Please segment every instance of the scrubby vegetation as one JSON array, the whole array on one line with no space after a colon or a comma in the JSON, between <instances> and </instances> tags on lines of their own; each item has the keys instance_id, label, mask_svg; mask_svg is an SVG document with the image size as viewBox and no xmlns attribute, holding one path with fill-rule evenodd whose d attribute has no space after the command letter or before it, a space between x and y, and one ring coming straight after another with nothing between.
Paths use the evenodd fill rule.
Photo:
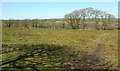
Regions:
<instances>
[{"instance_id":1,"label":"scrubby vegetation","mask_svg":"<svg viewBox=\"0 0 120 71\"><path fill-rule=\"evenodd\" d=\"M118 67L118 51L117 30L105 30L107 31L92 30L66 29L47 29L25 28L3 28L3 32L2 36L3 36L2 42L3 40L2 47L2 59L3 63L2 64L3 70L10 70L15 71L19 70L23 71L28 70L36 70L34 71L41 70L39 71L46 70L57 70L63 71L61 70L77 69L117 69Z\"/></svg>"},{"instance_id":2,"label":"scrubby vegetation","mask_svg":"<svg viewBox=\"0 0 120 71\"><path fill-rule=\"evenodd\" d=\"M103 11L94 9L90 7L87 8L76 10L70 13L65 15L64 18L52 19L30 19L18 20L20 19L16 20L18 19L14 20L16 19L3 20L3 27L17 27L32 28L49 28L64 29L62 28L71 29L89 29L104 30L111 30L118 29L118 23L117 21L118 19L114 17L114 15L108 13Z\"/></svg>"}]
</instances>

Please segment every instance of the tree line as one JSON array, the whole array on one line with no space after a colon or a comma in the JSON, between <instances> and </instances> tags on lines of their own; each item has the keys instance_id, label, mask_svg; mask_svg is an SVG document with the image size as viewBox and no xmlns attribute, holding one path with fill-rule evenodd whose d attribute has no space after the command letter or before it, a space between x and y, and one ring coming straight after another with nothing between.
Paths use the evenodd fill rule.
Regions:
<instances>
[{"instance_id":1,"label":"tree line","mask_svg":"<svg viewBox=\"0 0 120 71\"><path fill-rule=\"evenodd\" d=\"M12 19L6 20L2 20L3 27L16 27L31 28L54 28L55 30L55 28L59 29L57 28L75 29L90 29L105 30L110 30L118 28L117 26L118 24L117 25L117 20L114 16L114 15L108 13L100 10L93 9L92 7L89 7L87 8L76 10L72 12L65 15L64 18L56 19L32 19L16 20Z\"/></svg>"},{"instance_id":2,"label":"tree line","mask_svg":"<svg viewBox=\"0 0 120 71\"><path fill-rule=\"evenodd\" d=\"M94 9L90 7L82 9L79 10L76 10L68 14L67 14L64 16L67 21L71 26L73 29L79 29L77 28L88 29L94 28L98 30L104 29L102 30L111 29L115 29L116 28L116 24L117 22L114 16L114 15L107 13L103 11Z\"/></svg>"}]
</instances>

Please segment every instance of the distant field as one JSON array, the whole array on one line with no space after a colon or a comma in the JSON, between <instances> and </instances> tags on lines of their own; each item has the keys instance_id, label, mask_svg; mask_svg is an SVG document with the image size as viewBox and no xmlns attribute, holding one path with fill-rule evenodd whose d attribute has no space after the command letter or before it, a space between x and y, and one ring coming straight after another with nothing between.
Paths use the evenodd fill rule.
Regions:
<instances>
[{"instance_id":1,"label":"distant field","mask_svg":"<svg viewBox=\"0 0 120 71\"><path fill-rule=\"evenodd\" d=\"M76 60L77 61L79 61L85 58L86 56L91 55L96 55L108 63L107 65L109 65L110 69L116 69L118 65L118 31L116 30L101 30L103 31L97 30L86 30L62 29L48 29L30 28L3 28L2 33L2 46L3 44L2 51L3 49L2 58L4 64L3 67L10 68L15 67L19 69L21 69L20 67L28 68L32 68L36 69L41 68L39 69L45 68L49 69L54 68L59 69L59 68L63 69L67 67L68 68L72 68L70 67L77 68L81 66L76 66L81 64L75 64ZM96 69L98 68L93 67Z\"/></svg>"}]
</instances>

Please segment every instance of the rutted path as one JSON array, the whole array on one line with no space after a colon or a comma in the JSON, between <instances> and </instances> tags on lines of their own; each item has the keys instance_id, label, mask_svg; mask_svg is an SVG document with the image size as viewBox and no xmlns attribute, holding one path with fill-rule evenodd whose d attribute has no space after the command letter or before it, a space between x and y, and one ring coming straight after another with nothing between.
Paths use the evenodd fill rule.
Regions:
<instances>
[{"instance_id":1,"label":"rutted path","mask_svg":"<svg viewBox=\"0 0 120 71\"><path fill-rule=\"evenodd\" d=\"M105 38L106 40L108 35L109 37L110 33L106 33L102 35L101 35L97 38L95 39L97 40L92 41L92 42L87 44L88 47L89 45L90 49L92 46L93 50L92 48L93 51L87 52L89 53L82 58L84 59L72 61L74 62L71 64L65 65L65 68L68 69L108 69L113 66L113 64L109 64L111 63L107 61L102 58L101 59L101 54L103 51L101 42L102 42Z\"/></svg>"}]
</instances>

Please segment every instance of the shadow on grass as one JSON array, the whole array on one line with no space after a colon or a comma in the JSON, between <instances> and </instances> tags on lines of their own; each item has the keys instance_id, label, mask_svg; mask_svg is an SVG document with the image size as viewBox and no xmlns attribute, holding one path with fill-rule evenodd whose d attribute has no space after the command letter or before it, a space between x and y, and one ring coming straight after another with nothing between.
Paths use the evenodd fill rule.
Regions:
<instances>
[{"instance_id":1,"label":"shadow on grass","mask_svg":"<svg viewBox=\"0 0 120 71\"><path fill-rule=\"evenodd\" d=\"M91 69L90 64L91 64L92 67L97 66L95 65L99 62L100 58L95 56L86 56L86 55L80 58L81 57L78 57L78 55L75 51L75 49L62 45L46 44L41 44L37 45L37 44L32 45L22 44L3 44L2 47L2 67L3 71L116 71L118 70L101 69L95 69L97 70L93 69L95 68ZM95 64L92 64L90 63L94 63ZM101 63L104 64L106 63ZM82 67L81 65L82 63ZM101 65L100 67L102 67ZM79 60L80 59L80 62Z\"/></svg>"},{"instance_id":2,"label":"shadow on grass","mask_svg":"<svg viewBox=\"0 0 120 71\"><path fill-rule=\"evenodd\" d=\"M17 71L21 70L19 71L33 70L37 71L42 70L40 71L45 70L53 69L53 68L61 71L62 69L63 71L63 67L64 63L68 63L71 62L72 59L77 57L77 56L73 51L75 50L68 48L70 47L65 46L48 44L32 45L20 44L3 44L2 47L3 48L2 51L3 58L2 65L3 70L7 70L7 71L11 70L12 71L16 71L17 69Z\"/></svg>"}]
</instances>

